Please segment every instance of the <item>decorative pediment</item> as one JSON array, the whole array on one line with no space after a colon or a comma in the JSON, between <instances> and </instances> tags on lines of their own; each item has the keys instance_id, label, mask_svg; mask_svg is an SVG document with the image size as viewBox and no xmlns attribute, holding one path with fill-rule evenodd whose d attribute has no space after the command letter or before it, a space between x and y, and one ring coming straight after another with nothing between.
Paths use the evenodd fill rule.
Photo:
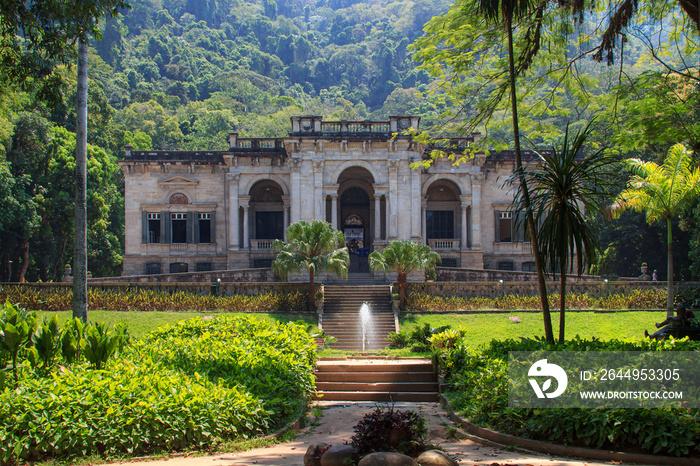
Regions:
<instances>
[{"instance_id":1,"label":"decorative pediment","mask_svg":"<svg viewBox=\"0 0 700 466\"><path fill-rule=\"evenodd\" d=\"M159 185L163 188L183 188L194 187L199 184L199 180L182 175L175 175L159 180Z\"/></svg>"}]
</instances>

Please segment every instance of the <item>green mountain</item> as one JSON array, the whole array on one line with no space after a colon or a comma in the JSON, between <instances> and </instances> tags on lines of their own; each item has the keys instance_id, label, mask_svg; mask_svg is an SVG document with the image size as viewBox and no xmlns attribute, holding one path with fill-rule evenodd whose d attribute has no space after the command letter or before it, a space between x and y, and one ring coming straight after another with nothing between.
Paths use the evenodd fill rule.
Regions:
<instances>
[{"instance_id":1,"label":"green mountain","mask_svg":"<svg viewBox=\"0 0 700 466\"><path fill-rule=\"evenodd\" d=\"M115 143L130 143L139 148L168 149L213 149L225 147L224 136L236 125L244 136L270 137L285 135L289 128L289 115L300 113L321 114L328 118L351 119L385 118L388 114L419 113L426 115L426 124L435 118L438 112L417 95L429 82L428 74L417 71L407 49L408 44L421 33L424 22L449 7L447 0L388 1L322 0L265 0L261 2L228 0L134 0L130 11L104 24L103 39L93 45L101 60L92 60L91 78L98 82L106 104L114 108L113 123L120 136L113 139Z\"/></svg>"}]
</instances>

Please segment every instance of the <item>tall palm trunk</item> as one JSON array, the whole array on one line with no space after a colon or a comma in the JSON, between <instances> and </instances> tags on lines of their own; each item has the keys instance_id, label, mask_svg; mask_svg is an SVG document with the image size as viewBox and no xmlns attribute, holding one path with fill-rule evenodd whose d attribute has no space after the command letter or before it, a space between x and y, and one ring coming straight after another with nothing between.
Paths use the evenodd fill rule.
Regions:
<instances>
[{"instance_id":1,"label":"tall palm trunk","mask_svg":"<svg viewBox=\"0 0 700 466\"><path fill-rule=\"evenodd\" d=\"M509 65L511 97L516 169L520 182L523 195L523 204L526 210L527 221L531 245L535 261L541 302L546 340L551 343L554 343L553 331L550 312L543 266L541 259L537 242L537 232L533 214L530 209L531 202L527 185L523 171L520 141L516 86L516 80L514 60L513 34L512 27L512 14L506 15L508 39ZM560 336L562 331L560 328Z\"/></svg>"},{"instance_id":2,"label":"tall palm trunk","mask_svg":"<svg viewBox=\"0 0 700 466\"><path fill-rule=\"evenodd\" d=\"M87 116L88 78L87 74L88 58L88 46L86 40L81 40L79 44L77 96L76 143L75 159L76 163L75 190L75 239L73 275L73 317L78 318L85 322L87 321L87 213L86 191L87 171Z\"/></svg>"},{"instance_id":3,"label":"tall palm trunk","mask_svg":"<svg viewBox=\"0 0 700 466\"><path fill-rule=\"evenodd\" d=\"M672 225L672 220L667 217L667 252L668 256L667 263L667 317L670 317L674 315L674 288L673 265L673 248Z\"/></svg>"},{"instance_id":4,"label":"tall palm trunk","mask_svg":"<svg viewBox=\"0 0 700 466\"><path fill-rule=\"evenodd\" d=\"M309 277L308 300L308 306L309 312L314 312L315 308L315 267L310 267L308 271L309 273Z\"/></svg>"},{"instance_id":5,"label":"tall palm trunk","mask_svg":"<svg viewBox=\"0 0 700 466\"><path fill-rule=\"evenodd\" d=\"M562 258L562 263L561 265L562 269L560 273L560 309L559 332L559 342L564 344L565 336L565 325L566 303L566 261ZM565 257L563 256L559 256L563 258Z\"/></svg>"}]
</instances>

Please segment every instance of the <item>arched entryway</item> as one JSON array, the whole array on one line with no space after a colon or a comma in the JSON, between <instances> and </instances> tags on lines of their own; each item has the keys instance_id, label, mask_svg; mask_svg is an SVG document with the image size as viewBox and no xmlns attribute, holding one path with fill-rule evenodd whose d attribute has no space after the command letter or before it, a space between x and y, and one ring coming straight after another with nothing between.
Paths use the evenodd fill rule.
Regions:
<instances>
[{"instance_id":1,"label":"arched entryway","mask_svg":"<svg viewBox=\"0 0 700 466\"><path fill-rule=\"evenodd\" d=\"M271 245L274 239L284 239L285 223L284 189L274 180L262 180L257 182L249 190L249 206L243 208L243 214L242 224L244 231L244 244L251 250L250 267L269 267L272 261ZM248 239L249 245L245 244Z\"/></svg>"},{"instance_id":2,"label":"arched entryway","mask_svg":"<svg viewBox=\"0 0 700 466\"><path fill-rule=\"evenodd\" d=\"M346 243L350 251L351 261L350 273L368 271L367 256L373 249L377 233L381 232L381 225L376 226L376 209L381 207L375 191L375 180L370 171L363 167L354 166L346 169L340 174L337 181L338 187L337 197L338 205L335 213L337 216L333 223L346 235Z\"/></svg>"},{"instance_id":3,"label":"arched entryway","mask_svg":"<svg viewBox=\"0 0 700 466\"><path fill-rule=\"evenodd\" d=\"M438 179L431 183L426 192L425 220L425 233L427 242L434 250L461 249L462 228L466 228L467 233L469 229L469 218L461 218L468 214L461 206L461 193L459 188L452 180Z\"/></svg>"}]
</instances>

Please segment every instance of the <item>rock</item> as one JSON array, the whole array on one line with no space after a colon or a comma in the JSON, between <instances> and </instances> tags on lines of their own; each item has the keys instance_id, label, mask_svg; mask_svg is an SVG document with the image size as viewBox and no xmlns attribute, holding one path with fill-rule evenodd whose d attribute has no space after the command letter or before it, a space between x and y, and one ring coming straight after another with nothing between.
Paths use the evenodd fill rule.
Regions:
<instances>
[{"instance_id":1,"label":"rock","mask_svg":"<svg viewBox=\"0 0 700 466\"><path fill-rule=\"evenodd\" d=\"M377 452L366 455L358 464L358 466L419 466L419 463L414 459L408 456L394 452Z\"/></svg>"},{"instance_id":2,"label":"rock","mask_svg":"<svg viewBox=\"0 0 700 466\"><path fill-rule=\"evenodd\" d=\"M354 464L357 459L357 455L352 445L346 445L338 445L332 447L325 452L321 458L321 466L345 466L348 464Z\"/></svg>"},{"instance_id":3,"label":"rock","mask_svg":"<svg viewBox=\"0 0 700 466\"><path fill-rule=\"evenodd\" d=\"M520 317L516 316L510 316L509 318L512 323L521 323L522 321L522 319Z\"/></svg>"},{"instance_id":4,"label":"rock","mask_svg":"<svg viewBox=\"0 0 700 466\"><path fill-rule=\"evenodd\" d=\"M422 466L458 466L458 462L453 459L445 453L441 451L437 450L429 450L422 453L417 459L418 463Z\"/></svg>"},{"instance_id":5,"label":"rock","mask_svg":"<svg viewBox=\"0 0 700 466\"><path fill-rule=\"evenodd\" d=\"M323 454L332 445L324 443L312 443L307 450L307 452L305 453L303 462L304 466L319 466L321 463L321 458Z\"/></svg>"}]
</instances>

